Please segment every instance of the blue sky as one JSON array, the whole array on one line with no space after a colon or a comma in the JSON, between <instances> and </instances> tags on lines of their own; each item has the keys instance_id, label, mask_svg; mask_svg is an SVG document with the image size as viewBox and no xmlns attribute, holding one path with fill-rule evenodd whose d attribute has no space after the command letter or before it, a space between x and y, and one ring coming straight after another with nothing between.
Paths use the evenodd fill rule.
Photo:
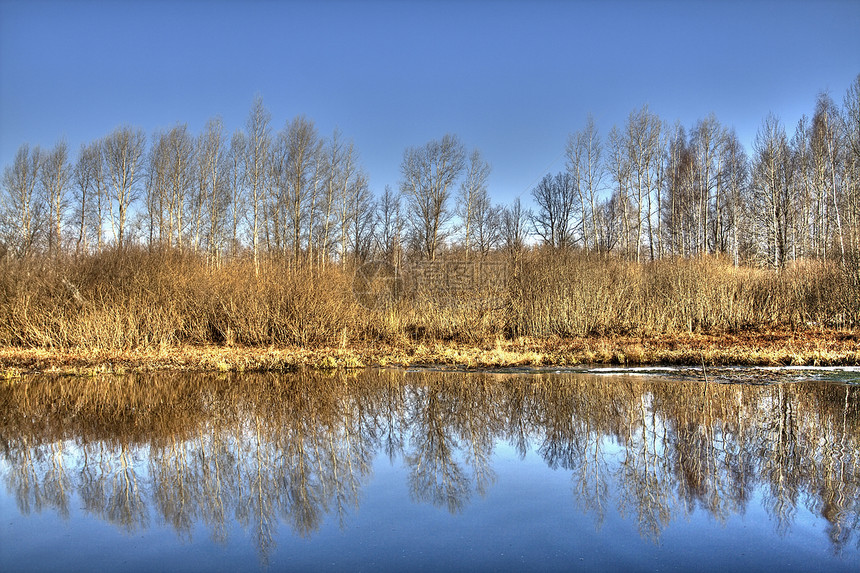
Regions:
<instances>
[{"instance_id":1,"label":"blue sky","mask_svg":"<svg viewBox=\"0 0 860 573\"><path fill-rule=\"evenodd\" d=\"M500 203L524 196L544 173L563 169L566 135L581 128L590 112L603 135L645 103L665 120L689 126L712 111L724 125L734 126L744 143L749 144L766 113L775 112L791 132L802 113L812 114L817 93L827 89L838 103L860 70L860 1L627 2L460 2L88 1L0 1L0 165L8 165L21 143L49 147L64 136L72 151L126 123L146 129L147 133L182 122L198 133L209 117L220 114L229 133L243 126L255 94L261 94L278 131L289 118L305 113L325 136L336 127L355 142L374 191L397 185L403 149L456 132L468 148L478 147L494 168L489 183L491 195Z\"/></svg>"}]
</instances>

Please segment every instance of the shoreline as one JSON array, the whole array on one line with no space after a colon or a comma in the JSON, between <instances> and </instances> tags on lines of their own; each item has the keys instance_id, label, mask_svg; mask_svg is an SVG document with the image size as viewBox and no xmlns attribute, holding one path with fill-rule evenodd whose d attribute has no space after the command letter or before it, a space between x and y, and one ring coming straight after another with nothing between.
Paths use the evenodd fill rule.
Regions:
<instances>
[{"instance_id":1,"label":"shoreline","mask_svg":"<svg viewBox=\"0 0 860 573\"><path fill-rule=\"evenodd\" d=\"M181 345L131 350L67 349L0 347L0 378L10 379L39 373L65 375L121 374L130 372L185 371L239 372L246 371L287 371L307 368L324 370L372 367L425 367L438 366L482 370L516 367L570 367L584 365L647 366L706 366L860 366L860 331L778 331L722 334L696 334L645 336L603 336L546 339L526 338L479 343L467 343L435 340L406 342L401 344L357 342L338 346L303 347L295 346L250 347L207 345Z\"/></svg>"}]
</instances>

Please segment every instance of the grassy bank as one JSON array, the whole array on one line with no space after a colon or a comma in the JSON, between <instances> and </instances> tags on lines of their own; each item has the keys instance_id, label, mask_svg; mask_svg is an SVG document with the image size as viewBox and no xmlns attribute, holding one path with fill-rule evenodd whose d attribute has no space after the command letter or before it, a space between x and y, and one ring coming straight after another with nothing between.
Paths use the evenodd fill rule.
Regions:
<instances>
[{"instance_id":1,"label":"grassy bank","mask_svg":"<svg viewBox=\"0 0 860 573\"><path fill-rule=\"evenodd\" d=\"M477 284L477 289L454 291L418 285L402 289L397 298L378 305L361 304L354 292L355 268L295 266L269 260L256 272L251 262L239 261L216 266L193 254L124 251L66 260L5 261L0 264L0 364L6 371L183 368L233 370L442 363L473 367L597 363L753 364L858 364L860 296L856 278L833 263L805 263L778 270L734 266L719 258L682 259L643 264L575 253L529 252L515 264L497 260L506 277L502 284Z\"/></svg>"},{"instance_id":2,"label":"grassy bank","mask_svg":"<svg viewBox=\"0 0 860 573\"><path fill-rule=\"evenodd\" d=\"M860 337L855 333L833 331L801 336L790 332L718 336L694 334L677 337L596 337L561 339L533 339L499 340L489 345L470 345L456 342L410 343L404 345L372 344L352 344L346 347L328 346L233 347L209 345L194 345L126 350L94 350L90 351L8 347L0 348L0 377L11 378L31 373L46 372L76 375L174 370L221 371L265 371L274 370L359 368L367 366L422 366L437 365L479 369L524 366L573 366L585 364L623 365L628 366L647 364L700 366L703 362L709 367L735 365L760 366L796 365L860 365Z\"/></svg>"}]
</instances>

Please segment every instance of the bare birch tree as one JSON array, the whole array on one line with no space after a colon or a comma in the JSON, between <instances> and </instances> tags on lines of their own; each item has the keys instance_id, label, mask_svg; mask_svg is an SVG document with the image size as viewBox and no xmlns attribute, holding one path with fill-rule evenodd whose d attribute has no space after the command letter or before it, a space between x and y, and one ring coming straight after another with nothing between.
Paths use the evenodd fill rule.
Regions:
<instances>
[{"instance_id":1,"label":"bare birch tree","mask_svg":"<svg viewBox=\"0 0 860 573\"><path fill-rule=\"evenodd\" d=\"M90 234L95 214L95 196L97 192L97 172L100 168L101 158L101 151L98 142L89 144L82 144L73 172L74 185L73 198L73 212L72 216L77 236L75 243L75 255L79 256L88 250Z\"/></svg>"},{"instance_id":2,"label":"bare birch tree","mask_svg":"<svg viewBox=\"0 0 860 573\"><path fill-rule=\"evenodd\" d=\"M747 156L734 130L727 132L723 146L725 157L725 166L724 175L728 198L732 239L731 244L731 256L735 266L740 265L741 237L748 235L745 228L745 219L743 215L743 206L749 203L748 196L748 182L749 172Z\"/></svg>"},{"instance_id":3,"label":"bare birch tree","mask_svg":"<svg viewBox=\"0 0 860 573\"><path fill-rule=\"evenodd\" d=\"M324 167L323 172L323 192L320 216L321 220L318 240L317 238L319 263L323 268L327 263L333 247L331 238L339 192L341 188L340 182L344 160L344 146L340 131L336 129L324 147L323 158Z\"/></svg>"},{"instance_id":4,"label":"bare birch tree","mask_svg":"<svg viewBox=\"0 0 860 573\"><path fill-rule=\"evenodd\" d=\"M310 212L311 178L313 174L313 164L319 144L319 138L313 122L304 116L298 116L291 121L285 129L287 157L287 174L289 209L289 221L292 231L293 254L295 262L299 260L302 252L302 230Z\"/></svg>"},{"instance_id":5,"label":"bare birch tree","mask_svg":"<svg viewBox=\"0 0 860 573\"><path fill-rule=\"evenodd\" d=\"M42 157L42 151L37 147L31 150L28 144L23 144L18 150L12 165L5 167L3 177L3 188L5 192L2 199L11 221L13 247L17 252L18 256L25 257L31 254L36 245L42 210L36 195Z\"/></svg>"},{"instance_id":6,"label":"bare birch tree","mask_svg":"<svg viewBox=\"0 0 860 573\"><path fill-rule=\"evenodd\" d=\"M643 243L643 224L647 229L651 261L655 256L654 246L655 236L653 228L654 198L658 188L657 183L660 158L659 151L661 123L658 117L650 112L646 106L639 110L632 112L628 118L625 137L629 156L628 163L630 170L630 181L633 191L631 195L636 212L635 220L636 236L636 261L640 262Z\"/></svg>"},{"instance_id":7,"label":"bare birch tree","mask_svg":"<svg viewBox=\"0 0 860 573\"><path fill-rule=\"evenodd\" d=\"M58 255L62 250L62 230L69 202L68 197L69 186L72 178L72 168L68 159L68 150L66 141L62 140L44 155L40 168L40 175L41 187L47 209L47 213L49 222L47 232L47 247L49 255Z\"/></svg>"},{"instance_id":8,"label":"bare birch tree","mask_svg":"<svg viewBox=\"0 0 860 573\"><path fill-rule=\"evenodd\" d=\"M850 207L849 231L852 261L854 262L856 281L860 283L860 236L860 73L847 89L844 97L841 118L841 123L843 138L843 184L844 194Z\"/></svg>"},{"instance_id":9,"label":"bare birch tree","mask_svg":"<svg viewBox=\"0 0 860 573\"><path fill-rule=\"evenodd\" d=\"M597 250L601 241L598 235L599 226L595 222L598 199L605 171L602 162L602 145L593 117L589 114L584 129L569 136L566 152L568 172L574 177L574 186L578 193L582 225L583 245L586 249L591 248Z\"/></svg>"},{"instance_id":10,"label":"bare birch tree","mask_svg":"<svg viewBox=\"0 0 860 573\"><path fill-rule=\"evenodd\" d=\"M774 266L783 267L788 257L789 219L791 215L791 204L787 182L789 167L789 150L784 129L778 119L770 113L758 131L754 144L754 180L756 204L758 208L759 222L765 233L768 258Z\"/></svg>"},{"instance_id":11,"label":"bare birch tree","mask_svg":"<svg viewBox=\"0 0 860 573\"><path fill-rule=\"evenodd\" d=\"M812 160L815 166L815 183L818 195L829 196L832 215L836 228L840 259L844 263L846 254L845 237L843 226L843 207L839 191L839 166L838 113L832 100L827 94L821 94L817 101L812 123Z\"/></svg>"},{"instance_id":12,"label":"bare birch tree","mask_svg":"<svg viewBox=\"0 0 860 573\"><path fill-rule=\"evenodd\" d=\"M475 247L482 258L486 258L493 249L497 248L501 241L501 223L502 207L492 205L488 193L476 199L473 209L474 230L473 233Z\"/></svg>"},{"instance_id":13,"label":"bare birch tree","mask_svg":"<svg viewBox=\"0 0 860 573\"><path fill-rule=\"evenodd\" d=\"M149 248L158 250L166 246L171 239L166 218L168 214L167 208L170 196L168 176L169 170L169 145L167 133L160 131L152 136L152 142L147 158L147 170L145 190L145 205L148 229Z\"/></svg>"},{"instance_id":14,"label":"bare birch tree","mask_svg":"<svg viewBox=\"0 0 860 573\"><path fill-rule=\"evenodd\" d=\"M219 116L207 121L202 134L198 137L197 147L198 188L199 192L195 243L199 247L202 239L205 243L210 261L218 262L224 236L223 224L230 204L231 197L226 175L229 169L227 159L228 153L223 128L223 122ZM205 224L200 213L205 212Z\"/></svg>"},{"instance_id":15,"label":"bare birch tree","mask_svg":"<svg viewBox=\"0 0 860 573\"><path fill-rule=\"evenodd\" d=\"M378 222L377 235L378 250L385 261L396 266L400 265L401 242L405 224L402 215L399 195L392 190L390 186L386 185L383 193L378 200L376 207L376 217Z\"/></svg>"},{"instance_id":16,"label":"bare birch tree","mask_svg":"<svg viewBox=\"0 0 860 573\"><path fill-rule=\"evenodd\" d=\"M194 198L194 141L187 128L187 124L181 124L172 128L167 134L167 177L169 184L168 212L169 232L168 246L172 246L173 237L180 252L183 248L183 240L188 222L185 211L189 210L192 224L197 210Z\"/></svg>"},{"instance_id":17,"label":"bare birch tree","mask_svg":"<svg viewBox=\"0 0 860 573\"><path fill-rule=\"evenodd\" d=\"M618 227L618 241L613 241L613 245L617 242L627 258L631 257L631 218L630 185L631 169L626 138L617 127L613 126L608 135L608 154L607 169L612 179L612 201L616 204L606 211L606 215L612 215L607 221L605 228L608 233L613 225Z\"/></svg>"},{"instance_id":18,"label":"bare birch tree","mask_svg":"<svg viewBox=\"0 0 860 573\"><path fill-rule=\"evenodd\" d=\"M485 204L489 202L487 183L491 168L489 164L483 160L479 150L475 149L469 156L465 169L465 178L461 183L457 203L456 213L461 218L464 231L463 244L467 257L471 250L473 235L475 231L477 210L479 202Z\"/></svg>"},{"instance_id":19,"label":"bare birch tree","mask_svg":"<svg viewBox=\"0 0 860 573\"><path fill-rule=\"evenodd\" d=\"M110 182L110 190L111 206L109 210L115 242L119 250L123 250L130 205L138 198L138 184L143 172L143 158L146 142L146 136L142 130L124 126L117 129L104 140L104 154L107 174Z\"/></svg>"},{"instance_id":20,"label":"bare birch tree","mask_svg":"<svg viewBox=\"0 0 860 573\"><path fill-rule=\"evenodd\" d=\"M253 256L255 268L255 273L259 273L259 246L260 228L264 211L267 186L266 178L270 141L270 124L271 116L264 106L262 99L258 94L254 101L247 122L247 137L245 169L249 191L248 198L251 204L251 232Z\"/></svg>"},{"instance_id":21,"label":"bare birch tree","mask_svg":"<svg viewBox=\"0 0 860 573\"><path fill-rule=\"evenodd\" d=\"M246 147L247 141L245 135L241 130L237 130L231 138L227 163L228 167L230 218L230 256L235 259L238 255L240 243L240 227L245 205L245 184L246 180L245 161L247 154Z\"/></svg>"}]
</instances>

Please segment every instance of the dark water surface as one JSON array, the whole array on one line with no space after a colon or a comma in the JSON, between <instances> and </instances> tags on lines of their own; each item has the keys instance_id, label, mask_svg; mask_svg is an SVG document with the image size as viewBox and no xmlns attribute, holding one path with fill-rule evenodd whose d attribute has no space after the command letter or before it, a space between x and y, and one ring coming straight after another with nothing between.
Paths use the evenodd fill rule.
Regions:
<instances>
[{"instance_id":1,"label":"dark water surface","mask_svg":"<svg viewBox=\"0 0 860 573\"><path fill-rule=\"evenodd\" d=\"M706 384L693 376L567 373L479 373L384 370L349 373L247 374L159 374L81 379L39 378L0 385L0 571L423 570L860 571L860 388L849 373L828 381L828 373L757 373L744 384L739 370Z\"/></svg>"}]
</instances>

